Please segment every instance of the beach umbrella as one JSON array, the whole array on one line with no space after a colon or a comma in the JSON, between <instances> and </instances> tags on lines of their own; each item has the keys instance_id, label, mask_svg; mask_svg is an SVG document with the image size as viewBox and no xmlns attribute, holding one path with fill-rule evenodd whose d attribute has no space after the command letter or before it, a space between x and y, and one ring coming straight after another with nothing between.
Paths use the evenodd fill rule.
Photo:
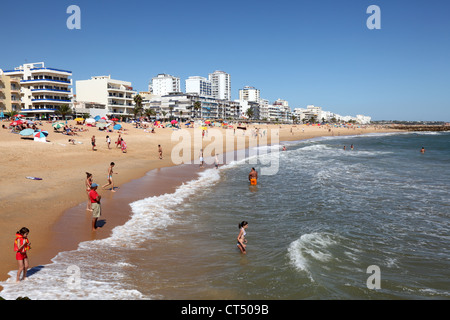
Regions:
<instances>
[{"instance_id":1,"label":"beach umbrella","mask_svg":"<svg viewBox=\"0 0 450 320\"><path fill-rule=\"evenodd\" d=\"M26 130L22 130L19 134L22 136L29 136L34 134L34 130L32 129L24 129Z\"/></svg>"},{"instance_id":2,"label":"beach umbrella","mask_svg":"<svg viewBox=\"0 0 450 320\"><path fill-rule=\"evenodd\" d=\"M35 134L34 132L34 137L37 138L45 138L47 136L44 132L39 130L39 132L38 130Z\"/></svg>"},{"instance_id":3,"label":"beach umbrella","mask_svg":"<svg viewBox=\"0 0 450 320\"><path fill-rule=\"evenodd\" d=\"M175 120L172 120L171 123L172 124L174 124L179 123Z\"/></svg>"},{"instance_id":4,"label":"beach umbrella","mask_svg":"<svg viewBox=\"0 0 450 320\"><path fill-rule=\"evenodd\" d=\"M92 124L96 122L97 121L93 118L89 118L84 121L88 124Z\"/></svg>"},{"instance_id":5,"label":"beach umbrella","mask_svg":"<svg viewBox=\"0 0 450 320\"><path fill-rule=\"evenodd\" d=\"M113 118L110 120L115 121L119 121L119 119L117 118Z\"/></svg>"},{"instance_id":6,"label":"beach umbrella","mask_svg":"<svg viewBox=\"0 0 450 320\"><path fill-rule=\"evenodd\" d=\"M75 120L76 122L80 122L84 121L84 118L76 118Z\"/></svg>"},{"instance_id":7,"label":"beach umbrella","mask_svg":"<svg viewBox=\"0 0 450 320\"><path fill-rule=\"evenodd\" d=\"M64 124L60 122L55 122L57 123L52 124L52 127L56 129L58 129L64 127Z\"/></svg>"},{"instance_id":8,"label":"beach umbrella","mask_svg":"<svg viewBox=\"0 0 450 320\"><path fill-rule=\"evenodd\" d=\"M100 122L96 124L96 127L100 128L104 128L110 125L109 123L104 122Z\"/></svg>"},{"instance_id":9,"label":"beach umbrella","mask_svg":"<svg viewBox=\"0 0 450 320\"><path fill-rule=\"evenodd\" d=\"M12 122L11 121L10 126L15 126L25 123L21 120L16 120Z\"/></svg>"},{"instance_id":10,"label":"beach umbrella","mask_svg":"<svg viewBox=\"0 0 450 320\"><path fill-rule=\"evenodd\" d=\"M100 120L101 117L98 115L93 118L97 121Z\"/></svg>"},{"instance_id":11,"label":"beach umbrella","mask_svg":"<svg viewBox=\"0 0 450 320\"><path fill-rule=\"evenodd\" d=\"M102 118L100 119L96 122L102 123L106 123L106 119Z\"/></svg>"},{"instance_id":12,"label":"beach umbrella","mask_svg":"<svg viewBox=\"0 0 450 320\"><path fill-rule=\"evenodd\" d=\"M113 129L116 130L118 130L122 128L123 127L119 124L115 124L117 125L114 125Z\"/></svg>"}]
</instances>

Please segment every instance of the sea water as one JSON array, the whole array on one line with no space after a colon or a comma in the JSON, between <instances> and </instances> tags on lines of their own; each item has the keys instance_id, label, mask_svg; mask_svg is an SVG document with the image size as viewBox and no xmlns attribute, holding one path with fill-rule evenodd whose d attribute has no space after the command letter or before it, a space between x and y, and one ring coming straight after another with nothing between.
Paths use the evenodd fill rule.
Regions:
<instances>
[{"instance_id":1,"label":"sea water","mask_svg":"<svg viewBox=\"0 0 450 320\"><path fill-rule=\"evenodd\" d=\"M9 300L23 295L35 299L433 299L450 299L450 133L418 133L372 134L362 136L326 137L257 148L265 151L255 158L234 161L219 168L205 168L197 178L182 185L172 194L146 198L129 204L133 213L128 222L114 229L109 238L81 243L77 250L60 253L47 265L30 270L28 280L18 284L13 283L16 271L10 271L11 279L1 284L4 288L0 295ZM270 155L278 157L278 170L272 175L260 175L257 186L249 186L248 176L251 166L260 171ZM247 255L242 255L236 245L240 221L247 221ZM425 153L419 152L423 145Z\"/></svg>"}]
</instances>

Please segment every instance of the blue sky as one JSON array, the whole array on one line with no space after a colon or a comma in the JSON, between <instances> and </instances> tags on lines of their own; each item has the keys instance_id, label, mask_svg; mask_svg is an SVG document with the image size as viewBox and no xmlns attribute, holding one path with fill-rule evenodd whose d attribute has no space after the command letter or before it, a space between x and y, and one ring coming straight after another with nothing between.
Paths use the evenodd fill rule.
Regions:
<instances>
[{"instance_id":1,"label":"blue sky","mask_svg":"<svg viewBox=\"0 0 450 320\"><path fill-rule=\"evenodd\" d=\"M149 80L159 73L167 73L180 77L183 91L185 79L190 76L206 76L215 70L223 70L231 75L232 99L238 99L238 90L247 85L261 89L261 97L272 102L279 98L287 100L292 108L313 104L342 115L366 114L377 120L438 120L450 122L450 2L445 0L416 1L406 0L348 0L208 1L185 0L157 1L55 0L4 2L1 8L2 25L11 27L2 33L4 49L0 51L0 69L11 69L24 63L45 61L46 66L71 70L75 81L99 75L110 75L115 79L131 81L135 90L146 91ZM69 30L66 26L68 5L77 4L81 10L81 30ZM371 5L378 5L381 10L381 30L370 30L366 27L367 9Z\"/></svg>"}]
</instances>

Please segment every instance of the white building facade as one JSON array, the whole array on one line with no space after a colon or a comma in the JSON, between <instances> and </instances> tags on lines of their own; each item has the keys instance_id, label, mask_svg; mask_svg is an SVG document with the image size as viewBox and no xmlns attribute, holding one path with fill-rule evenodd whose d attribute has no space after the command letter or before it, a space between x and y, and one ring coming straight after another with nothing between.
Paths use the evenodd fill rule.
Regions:
<instances>
[{"instance_id":1,"label":"white building facade","mask_svg":"<svg viewBox=\"0 0 450 320\"><path fill-rule=\"evenodd\" d=\"M231 78L229 74L223 71L218 71L218 70L213 73L209 74L209 79L211 83L212 87L212 97L216 98L217 99L227 100L231 100Z\"/></svg>"},{"instance_id":2,"label":"white building facade","mask_svg":"<svg viewBox=\"0 0 450 320\"><path fill-rule=\"evenodd\" d=\"M73 94L71 89L72 81L69 77L73 76L71 71L45 67L44 62L24 64L12 70L4 71L4 74L13 77L20 77L20 92L22 109L19 111L28 117L45 118L58 114L58 110L63 106L71 106Z\"/></svg>"},{"instance_id":3,"label":"white building facade","mask_svg":"<svg viewBox=\"0 0 450 320\"><path fill-rule=\"evenodd\" d=\"M211 81L203 77L199 76L192 76L185 80L186 88L186 93L189 94L198 94L199 96L212 97L212 86Z\"/></svg>"},{"instance_id":4,"label":"white building facade","mask_svg":"<svg viewBox=\"0 0 450 320\"><path fill-rule=\"evenodd\" d=\"M76 87L77 101L82 102L97 103L106 106L106 115L110 117L129 117L133 116L134 100L136 93L133 89L131 82L111 79L111 76L97 76L92 78L89 80L84 80L76 81Z\"/></svg>"},{"instance_id":5,"label":"white building facade","mask_svg":"<svg viewBox=\"0 0 450 320\"><path fill-rule=\"evenodd\" d=\"M171 75L165 74L158 74L156 77L152 78L152 82L151 89L153 94L161 96L167 95L171 93L177 92L181 92L180 87L180 78Z\"/></svg>"}]
</instances>

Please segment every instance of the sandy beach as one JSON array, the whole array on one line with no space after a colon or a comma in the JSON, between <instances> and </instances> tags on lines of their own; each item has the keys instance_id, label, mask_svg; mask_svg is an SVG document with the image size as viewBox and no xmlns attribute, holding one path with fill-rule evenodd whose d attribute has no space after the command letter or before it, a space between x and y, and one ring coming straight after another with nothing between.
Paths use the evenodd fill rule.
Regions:
<instances>
[{"instance_id":1,"label":"sandy beach","mask_svg":"<svg viewBox=\"0 0 450 320\"><path fill-rule=\"evenodd\" d=\"M191 180L199 169L198 166L180 167L178 171L151 170L175 166L170 157L172 149L179 142L170 140L175 131L169 128L156 128L154 134L130 124L124 124L123 138L127 144L127 152L123 153L114 143L118 137L118 132L103 132L94 127L81 126L89 131L73 136L53 132L52 123L43 123L38 128L49 132L46 143L36 142L29 138L23 138L7 129L0 129L0 162L1 166L0 177L0 281L7 280L8 272L17 268L13 249L14 233L24 226L30 229L29 237L32 249L29 255L30 261L30 268L48 263L59 251L74 249L79 242L107 237L114 226L123 224L131 213L128 203L141 196L138 187L134 193L121 194L121 186L125 184L132 188L133 180L149 175L149 179L156 179L151 192L157 194L171 192L184 181ZM391 132L396 130L385 128L365 127L341 128L321 126L291 125L250 125L246 132L257 126L260 130L277 129L279 141L289 141L307 139L320 136L365 134L375 132ZM92 173L95 181L101 186L106 184L107 170L110 162L115 162L114 181L117 188L115 193L99 188L106 224L95 233L90 230L91 214L85 210L87 198L85 187L86 172ZM94 134L96 138L97 151L92 151L91 138ZM163 160L159 159L158 144L163 147ZM111 150L107 148L106 139L107 134L111 139ZM112 210L122 213L113 217L107 214ZM43 180L31 180L26 177L39 177ZM191 128L186 131L193 135L195 129ZM68 139L75 139L75 144L69 143ZM67 123L77 127L73 120ZM5 121L1 124L9 125L9 121ZM225 133L228 129L218 129Z\"/></svg>"}]
</instances>

